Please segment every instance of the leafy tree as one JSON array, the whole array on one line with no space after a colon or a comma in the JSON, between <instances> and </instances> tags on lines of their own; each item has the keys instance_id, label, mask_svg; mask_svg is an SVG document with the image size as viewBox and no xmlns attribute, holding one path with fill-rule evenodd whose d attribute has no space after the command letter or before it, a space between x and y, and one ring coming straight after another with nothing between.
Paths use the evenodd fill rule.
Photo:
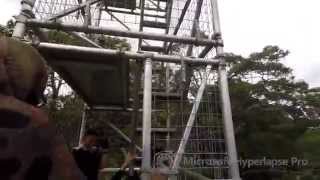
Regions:
<instances>
[{"instance_id":1,"label":"leafy tree","mask_svg":"<svg viewBox=\"0 0 320 180\"><path fill-rule=\"evenodd\" d=\"M310 95L307 83L303 82L296 82L292 74L292 70L281 63L281 60L290 53L275 46L267 46L260 52L252 54L246 58L232 54L226 54L229 71L230 96L231 96L233 116L237 138L239 155L243 158L250 159L260 159L264 157L271 159L289 159L292 157L301 157L301 150L295 142L304 134L308 126L315 125L312 110L316 107L315 96ZM270 171L270 167L255 167L261 170L258 174L256 169L251 169L243 168L241 172L247 175L243 179L257 178L255 179L271 178L280 169L293 170L297 167L279 167Z\"/></svg>"},{"instance_id":2,"label":"leafy tree","mask_svg":"<svg viewBox=\"0 0 320 180\"><path fill-rule=\"evenodd\" d=\"M1 25L0 26L0 35L3 35L11 37L13 32L14 24L15 24L13 20L12 19L8 21L5 26Z\"/></svg>"},{"instance_id":3,"label":"leafy tree","mask_svg":"<svg viewBox=\"0 0 320 180\"><path fill-rule=\"evenodd\" d=\"M311 128L303 134L303 136L298 139L297 143L302 152L303 156L303 159L308 161L308 165L301 174L302 178L316 179L320 179L320 170L319 172L320 166L320 152L318 148L320 144L320 133L319 128Z\"/></svg>"},{"instance_id":4,"label":"leafy tree","mask_svg":"<svg viewBox=\"0 0 320 180\"><path fill-rule=\"evenodd\" d=\"M55 125L57 128L63 135L69 147L73 147L77 145L78 145L78 141L80 129L80 125L81 125L80 121L82 117L82 112L84 104L84 103L81 98L80 98L73 92L69 93L71 94L62 95L64 94L59 94L59 95L55 102L55 106L51 105L46 107L50 119L54 121Z\"/></svg>"},{"instance_id":5,"label":"leafy tree","mask_svg":"<svg viewBox=\"0 0 320 180\"><path fill-rule=\"evenodd\" d=\"M309 114L311 119L320 120L320 88L313 88L311 89L310 89L304 98L305 101L307 105L307 109L308 113Z\"/></svg>"}]
</instances>

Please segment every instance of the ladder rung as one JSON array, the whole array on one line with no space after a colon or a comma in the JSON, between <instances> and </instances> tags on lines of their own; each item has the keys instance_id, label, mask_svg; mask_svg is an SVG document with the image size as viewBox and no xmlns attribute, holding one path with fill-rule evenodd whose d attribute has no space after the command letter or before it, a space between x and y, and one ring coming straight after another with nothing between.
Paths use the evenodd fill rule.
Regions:
<instances>
[{"instance_id":1,"label":"ladder rung","mask_svg":"<svg viewBox=\"0 0 320 180\"><path fill-rule=\"evenodd\" d=\"M167 132L171 133L176 132L176 128L152 128L151 130L152 132L161 133L169 133ZM136 130L140 132L142 131L142 128L137 128Z\"/></svg>"},{"instance_id":2,"label":"ladder rung","mask_svg":"<svg viewBox=\"0 0 320 180\"><path fill-rule=\"evenodd\" d=\"M157 8L145 7L144 10L155 11L162 12L166 12L166 10Z\"/></svg>"},{"instance_id":3,"label":"ladder rung","mask_svg":"<svg viewBox=\"0 0 320 180\"><path fill-rule=\"evenodd\" d=\"M152 92L152 97L157 99L158 100L180 100L181 98L181 94L179 93L174 93L158 92ZM143 96L143 93L141 92L138 94L141 96Z\"/></svg>"},{"instance_id":4,"label":"ladder rung","mask_svg":"<svg viewBox=\"0 0 320 180\"><path fill-rule=\"evenodd\" d=\"M144 27L157 28L161 28L165 29L167 28L167 24L163 22L149 21L143 21L143 25Z\"/></svg>"},{"instance_id":5,"label":"ladder rung","mask_svg":"<svg viewBox=\"0 0 320 180\"><path fill-rule=\"evenodd\" d=\"M161 46L154 46L142 45L141 48L142 51L148 51L159 52L163 52L164 50L165 49Z\"/></svg>"}]
</instances>

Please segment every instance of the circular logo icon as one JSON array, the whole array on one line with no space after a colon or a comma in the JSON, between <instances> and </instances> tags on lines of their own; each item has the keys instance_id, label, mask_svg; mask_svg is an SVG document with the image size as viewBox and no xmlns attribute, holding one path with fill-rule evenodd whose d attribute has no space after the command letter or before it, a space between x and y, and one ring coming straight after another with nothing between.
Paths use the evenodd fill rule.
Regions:
<instances>
[{"instance_id":1,"label":"circular logo icon","mask_svg":"<svg viewBox=\"0 0 320 180\"><path fill-rule=\"evenodd\" d=\"M175 153L171 151L163 151L161 152L160 152L156 154L155 153L154 161L155 159L155 164L156 168L160 168L171 167L171 165L172 165L174 161Z\"/></svg>"}]
</instances>

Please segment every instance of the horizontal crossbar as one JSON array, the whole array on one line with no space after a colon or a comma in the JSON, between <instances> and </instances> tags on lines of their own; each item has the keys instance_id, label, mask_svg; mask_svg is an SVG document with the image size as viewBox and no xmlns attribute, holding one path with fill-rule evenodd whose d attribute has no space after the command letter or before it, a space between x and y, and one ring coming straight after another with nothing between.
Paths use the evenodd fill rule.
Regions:
<instances>
[{"instance_id":1,"label":"horizontal crossbar","mask_svg":"<svg viewBox=\"0 0 320 180\"><path fill-rule=\"evenodd\" d=\"M122 30L114 28L101 27L89 26L77 25L73 24L61 23L56 22L42 21L33 19L31 20L27 20L26 24L30 27L34 27L52 29L67 31L71 31L88 33L101 34L124 37L144 39L160 41L173 42L187 44L192 44L198 46L214 46L218 44L215 40L207 39L202 39L204 38L199 39L194 37L187 37L172 35L168 35L155 33L145 32L134 31Z\"/></svg>"},{"instance_id":2,"label":"horizontal crossbar","mask_svg":"<svg viewBox=\"0 0 320 180\"><path fill-rule=\"evenodd\" d=\"M218 68L219 63L219 59L213 59L195 58L179 56L165 55L154 54L148 53L137 53L129 51L123 51L97 48L68 45L49 43L40 43L36 45L35 45L39 50L48 51L46 52L63 53L75 53L73 54L79 53L83 54L84 52L87 56L86 60L89 64L91 62L90 55L98 55L102 56L104 55L109 57L112 56L118 56L122 58L134 59L143 61L147 59L147 58L151 58L154 61L173 63L175 63L179 64L183 62L194 65L209 65L207 64L213 65ZM105 59L99 61L102 61L100 62L95 62L104 64L104 60L108 62L108 58Z\"/></svg>"}]
</instances>

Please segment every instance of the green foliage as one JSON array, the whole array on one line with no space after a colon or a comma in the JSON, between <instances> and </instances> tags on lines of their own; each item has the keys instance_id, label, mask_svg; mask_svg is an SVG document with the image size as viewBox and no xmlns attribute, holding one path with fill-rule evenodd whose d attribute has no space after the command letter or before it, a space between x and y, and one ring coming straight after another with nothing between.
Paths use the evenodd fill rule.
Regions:
<instances>
[{"instance_id":1,"label":"green foliage","mask_svg":"<svg viewBox=\"0 0 320 180\"><path fill-rule=\"evenodd\" d=\"M128 43L126 39L121 39L119 38L102 35L98 36L99 35L90 35L91 39L104 48L111 49L118 49L125 50L127 51L131 49L131 47L129 43ZM91 45L86 42L82 40L67 33L60 31L53 30L48 32L48 36L49 42L61 44L65 44L81 46L89 46Z\"/></svg>"},{"instance_id":2,"label":"green foliage","mask_svg":"<svg viewBox=\"0 0 320 180\"><path fill-rule=\"evenodd\" d=\"M320 108L320 88L312 88L314 89L310 89L306 95L305 98L306 103L310 106L315 107L316 107Z\"/></svg>"},{"instance_id":3,"label":"green foliage","mask_svg":"<svg viewBox=\"0 0 320 180\"><path fill-rule=\"evenodd\" d=\"M13 20L9 20L6 25L7 26L0 25L0 35L2 35L10 37L12 36L14 26L15 22Z\"/></svg>"},{"instance_id":4,"label":"green foliage","mask_svg":"<svg viewBox=\"0 0 320 180\"><path fill-rule=\"evenodd\" d=\"M78 145L79 136L80 128L80 124L84 102L78 96L73 93L72 94L66 95L59 95L57 99L55 99L55 103L56 103L54 107L50 106L47 106L47 108L48 114L50 118L54 123L57 128L63 135L69 147L73 147L77 145Z\"/></svg>"},{"instance_id":5,"label":"green foliage","mask_svg":"<svg viewBox=\"0 0 320 180\"><path fill-rule=\"evenodd\" d=\"M129 51L131 48L130 44L125 40L127 39L121 39L113 37L107 36L100 36L97 40L99 45L105 48L114 49L119 49L125 51Z\"/></svg>"},{"instance_id":6,"label":"green foliage","mask_svg":"<svg viewBox=\"0 0 320 180\"><path fill-rule=\"evenodd\" d=\"M320 146L320 130L318 129L310 129L301 137L298 140L298 144L300 148L303 153L303 157L307 160L309 160L309 162L312 167L312 168L319 169L320 167L320 149L318 148L316 148Z\"/></svg>"},{"instance_id":7,"label":"green foliage","mask_svg":"<svg viewBox=\"0 0 320 180\"><path fill-rule=\"evenodd\" d=\"M64 44L74 45L83 46L87 45L87 44L83 42L79 39L66 33L61 31L52 30L48 32L48 38L49 42L53 43Z\"/></svg>"},{"instance_id":8,"label":"green foliage","mask_svg":"<svg viewBox=\"0 0 320 180\"><path fill-rule=\"evenodd\" d=\"M272 159L289 159L292 157L302 157L302 153L306 150L300 149L301 145L296 143L304 134L309 126L313 126L319 123L314 123L314 112L319 103L319 94L311 93L306 82L296 82L292 74L292 70L281 63L281 60L290 53L275 46L267 46L260 52L254 53L246 58L232 54L226 54L226 60L229 70L229 77L230 93L232 104L233 119L234 121L239 154L242 158L251 159L263 158L264 157ZM262 178L268 176L264 173L260 173L260 176L255 178ZM309 152L316 156L315 152ZM288 170L295 167L288 168Z\"/></svg>"}]
</instances>

